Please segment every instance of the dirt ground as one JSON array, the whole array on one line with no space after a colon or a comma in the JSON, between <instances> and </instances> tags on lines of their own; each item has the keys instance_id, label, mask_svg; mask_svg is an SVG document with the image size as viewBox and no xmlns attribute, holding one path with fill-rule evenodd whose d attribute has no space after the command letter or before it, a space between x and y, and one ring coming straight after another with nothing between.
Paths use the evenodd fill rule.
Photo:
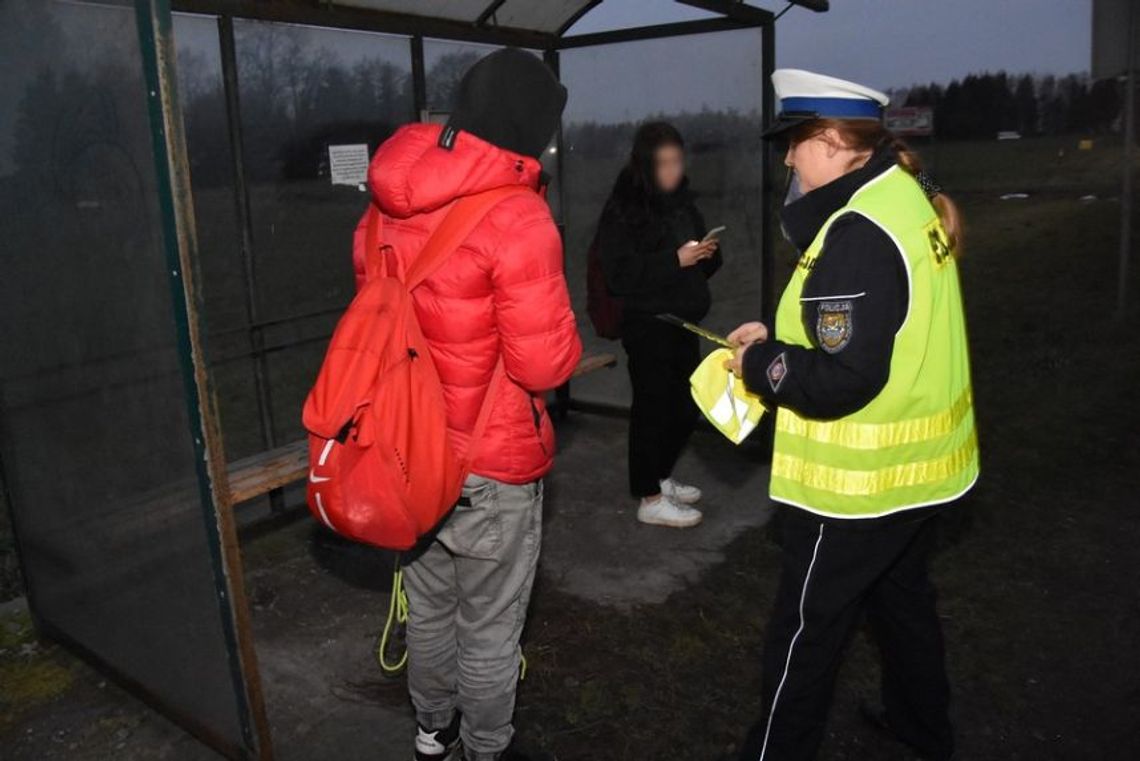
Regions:
<instances>
[{"instance_id":1,"label":"dirt ground","mask_svg":"<svg viewBox=\"0 0 1140 761\"><path fill-rule=\"evenodd\" d=\"M970 499L946 522L935 566L962 760L1131 761L1140 757L1140 452L1140 336L1135 309L1119 319L1114 313L1118 212L1110 177L1077 175L1054 154L1027 144L1016 170L953 163L951 151L938 158L944 185L957 189L970 226L962 268L970 322L983 474ZM774 594L779 553L759 512L763 509L761 452L727 448L710 433L698 434L685 466L733 486L718 496L733 527L685 556L683 533L658 539L633 531L607 546L592 538L582 552L565 543L572 524L590 526L589 502L570 500L572 485L612 495L612 478L598 486L567 468L604 446L620 451L621 421L579 416L564 432L563 478L552 496L553 527L525 638L530 670L520 689L517 717L520 741L561 761L657 759L710 761L730 751L759 712L759 659L767 614ZM245 543L254 616L281 758L406 759L410 721L403 684L382 678L371 657L372 640L383 619L388 556L346 546L304 522ZM15 759L199 759L213 756L173 726L58 648L36 642L18 608L7 606L0 629L0 757ZM876 693L878 670L874 645L863 632L852 643L840 678L821 760L836 761L908 759L907 752L866 728L857 715L857 702ZM653 595L605 599L600 589L638 587L637 566L662 568ZM595 500L599 516L630 508L615 497ZM624 560L626 572L607 579L588 570ZM1041 187L1027 200L999 201L998 192ZM1078 201L1094 181L1100 200ZM1033 175L1018 172L1035 161Z\"/></svg>"}]
</instances>

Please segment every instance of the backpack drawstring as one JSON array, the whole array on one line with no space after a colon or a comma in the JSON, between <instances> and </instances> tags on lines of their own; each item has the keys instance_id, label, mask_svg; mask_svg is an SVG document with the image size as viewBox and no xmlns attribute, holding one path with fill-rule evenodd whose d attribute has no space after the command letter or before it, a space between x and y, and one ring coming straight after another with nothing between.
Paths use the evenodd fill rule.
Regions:
<instances>
[{"instance_id":1,"label":"backpack drawstring","mask_svg":"<svg viewBox=\"0 0 1140 761\"><path fill-rule=\"evenodd\" d=\"M375 653L377 661L384 675L393 678L399 676L407 666L408 654L406 643L401 655L395 663L388 663L388 654L394 629L399 630L406 638L406 628L408 619L409 603L403 583L403 572L400 556L397 555L394 562L393 578L387 619L377 644ZM520 663L519 681L525 680L528 666L521 644L519 647Z\"/></svg>"},{"instance_id":2,"label":"backpack drawstring","mask_svg":"<svg viewBox=\"0 0 1140 761\"><path fill-rule=\"evenodd\" d=\"M395 559L389 608L386 622L376 647L376 658L383 673L390 677L397 677L406 667L408 656L406 644L401 655L395 663L389 663L387 657L394 629L399 629L405 637L408 617L408 600L403 584L403 572L399 554Z\"/></svg>"}]
</instances>

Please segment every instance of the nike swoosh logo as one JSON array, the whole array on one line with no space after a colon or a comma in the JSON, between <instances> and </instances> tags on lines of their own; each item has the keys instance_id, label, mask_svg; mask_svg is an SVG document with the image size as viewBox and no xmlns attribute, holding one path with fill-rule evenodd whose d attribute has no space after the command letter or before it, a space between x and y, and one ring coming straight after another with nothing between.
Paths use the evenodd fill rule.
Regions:
<instances>
[{"instance_id":1,"label":"nike swoosh logo","mask_svg":"<svg viewBox=\"0 0 1140 761\"><path fill-rule=\"evenodd\" d=\"M309 481L312 483L318 483L325 482L331 480L331 477L318 477L311 468L309 476Z\"/></svg>"}]
</instances>

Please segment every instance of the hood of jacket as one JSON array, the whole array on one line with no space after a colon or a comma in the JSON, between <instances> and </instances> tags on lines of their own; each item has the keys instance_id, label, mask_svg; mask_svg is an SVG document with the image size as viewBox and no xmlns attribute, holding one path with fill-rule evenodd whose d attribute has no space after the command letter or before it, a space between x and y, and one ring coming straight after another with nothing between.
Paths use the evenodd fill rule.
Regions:
<instances>
[{"instance_id":1,"label":"hood of jacket","mask_svg":"<svg viewBox=\"0 0 1140 761\"><path fill-rule=\"evenodd\" d=\"M511 185L523 185L538 190L543 169L536 159L497 147L468 132L460 131L450 141L450 147L441 146L440 137L444 127L440 125L415 123L402 126L377 150L370 164L368 176L372 198L382 212L392 217L403 218L433 211L461 197Z\"/></svg>"},{"instance_id":2,"label":"hood of jacket","mask_svg":"<svg viewBox=\"0 0 1140 761\"><path fill-rule=\"evenodd\" d=\"M560 84L550 68L533 54L516 48L505 48L486 56L470 67L456 89L448 122L451 127L471 133L499 147L525 155L539 157L557 131L567 99L567 89Z\"/></svg>"}]
</instances>

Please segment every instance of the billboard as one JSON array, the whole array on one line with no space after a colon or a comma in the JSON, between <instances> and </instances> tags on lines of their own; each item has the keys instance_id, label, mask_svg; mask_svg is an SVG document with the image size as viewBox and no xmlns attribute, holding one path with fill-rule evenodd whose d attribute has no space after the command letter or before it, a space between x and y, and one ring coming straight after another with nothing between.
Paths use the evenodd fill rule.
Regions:
<instances>
[{"instance_id":1,"label":"billboard","mask_svg":"<svg viewBox=\"0 0 1140 761\"><path fill-rule=\"evenodd\" d=\"M932 136L934 132L934 115L932 107L901 107L886 110L885 123L887 128L896 135L905 137L924 136Z\"/></svg>"}]
</instances>

